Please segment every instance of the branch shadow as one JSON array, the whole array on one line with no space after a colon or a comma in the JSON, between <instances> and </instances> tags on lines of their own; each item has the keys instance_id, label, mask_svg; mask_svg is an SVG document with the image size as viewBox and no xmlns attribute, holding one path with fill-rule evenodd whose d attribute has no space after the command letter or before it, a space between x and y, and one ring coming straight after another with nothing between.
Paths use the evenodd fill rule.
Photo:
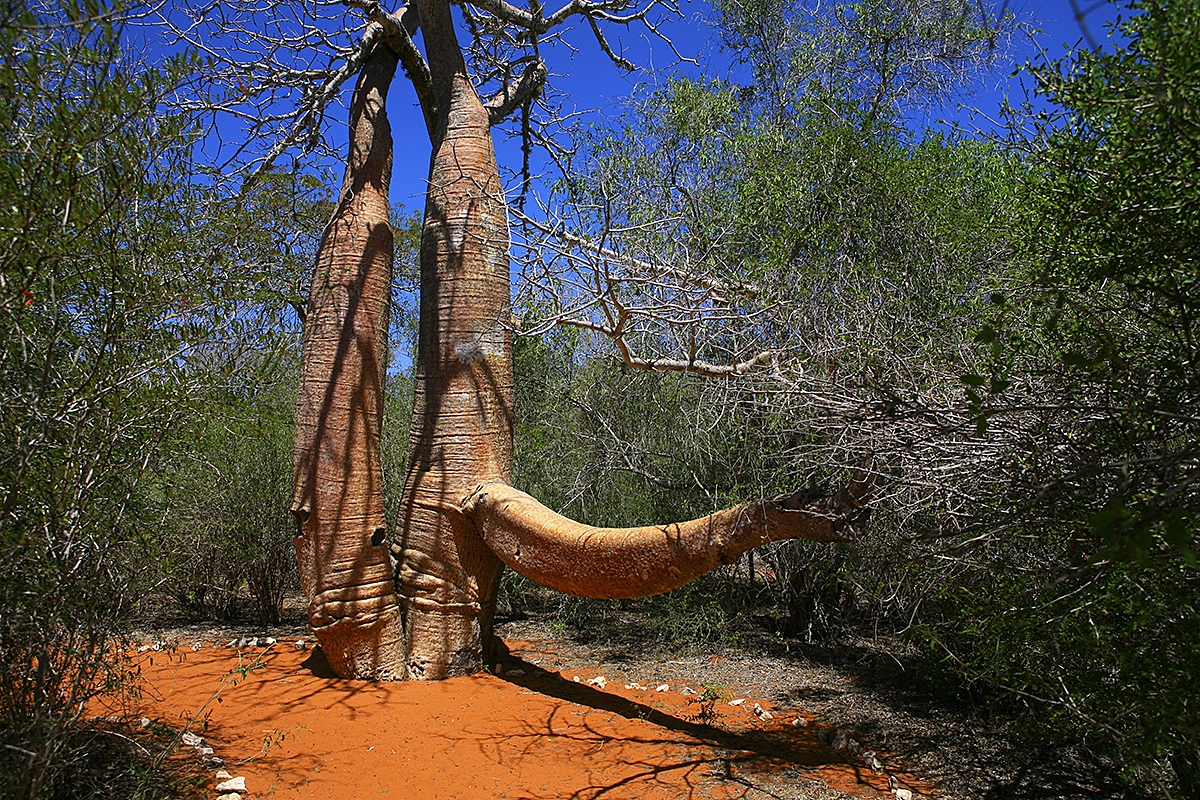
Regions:
<instances>
[{"instance_id":1,"label":"branch shadow","mask_svg":"<svg viewBox=\"0 0 1200 800\"><path fill-rule=\"evenodd\" d=\"M501 640L496 649L506 665L521 669L525 675L498 675L500 679L525 689L572 704L617 715L628 720L640 720L691 740L695 746L713 748L713 755L700 758L689 757L666 765L639 762L644 769L606 785L592 785L571 796L596 800L631 784L677 770L687 770L685 780L690 786L698 776L710 787L715 781L736 792L740 784L743 797L752 791L758 796L775 797L770 787L755 777L778 778L785 772L813 773L824 768L836 768L846 781L867 790L886 778L872 773L861 761L822 742L817 733L824 726L814 725L796 729L782 724L767 730L735 731L679 716L639 701L569 680L513 653ZM535 735L565 735L551 729ZM601 732L589 731L595 738L607 738ZM692 774L704 767L709 770L702 775Z\"/></svg>"}]
</instances>

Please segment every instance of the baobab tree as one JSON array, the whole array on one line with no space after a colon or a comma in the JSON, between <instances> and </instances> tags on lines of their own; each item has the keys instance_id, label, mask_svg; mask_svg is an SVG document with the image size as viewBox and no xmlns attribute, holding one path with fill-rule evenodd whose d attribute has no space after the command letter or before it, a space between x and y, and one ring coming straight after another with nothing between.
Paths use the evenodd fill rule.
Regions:
<instances>
[{"instance_id":1,"label":"baobab tree","mask_svg":"<svg viewBox=\"0 0 1200 800\"><path fill-rule=\"evenodd\" d=\"M639 8L629 0L571 0L548 15L537 1L522 9L501 0L418 0L392 13L375 3L351 2L368 20L361 37L314 90L312 70L275 71L272 86L309 84L299 111L278 117L260 114L262 124L283 119L272 148L257 164L261 171L288 148L318 133L327 103L343 81L358 73L351 104L345 175L337 204L319 247L306 313L296 436L293 511L301 528L296 543L310 623L334 671L343 677L437 679L476 672L489 661L497 586L503 565L555 589L596 598L637 597L668 591L764 542L793 538L833 541L861 511L870 482L865 473L841 491L824 495L807 490L776 499L747 503L695 521L630 529L596 529L563 518L512 486L512 334L508 211L490 130L517 111L529 136L531 109L544 92L548 73L538 48L570 19L585 19L602 51L623 67L629 65L605 38L604 25L642 23L654 30L650 12L673 9L655 0ZM382 498L380 425L393 248L388 201L394 142L385 107L398 64L415 90L432 148L420 253L420 319L410 449L400 514L390 537ZM737 375L767 361L766 353L725 365L710 363L695 351L675 360L638 358L624 341L622 320L592 327L618 343L626 366ZM633 272L646 268L586 241L565 243ZM229 79L242 88L259 66L230 64ZM468 28L474 46L461 47L458 25Z\"/></svg>"}]
</instances>

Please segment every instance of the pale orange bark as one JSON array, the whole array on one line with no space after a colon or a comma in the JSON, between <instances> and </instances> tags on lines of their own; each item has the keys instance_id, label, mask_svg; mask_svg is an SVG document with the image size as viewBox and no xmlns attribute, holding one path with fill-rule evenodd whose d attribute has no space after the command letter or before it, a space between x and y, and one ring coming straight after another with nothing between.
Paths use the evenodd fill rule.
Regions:
<instances>
[{"instance_id":1,"label":"pale orange bark","mask_svg":"<svg viewBox=\"0 0 1200 800\"><path fill-rule=\"evenodd\" d=\"M409 463L402 503L399 585L404 605L409 677L435 679L479 671L487 659L497 584L502 566L458 508L461 498L482 481L512 479L512 393L509 297L509 244L505 203L489 128L489 119L468 76L455 35L449 5L442 0L419 0L418 7L438 111L421 247L421 318Z\"/></svg>"},{"instance_id":2,"label":"pale orange bark","mask_svg":"<svg viewBox=\"0 0 1200 800\"><path fill-rule=\"evenodd\" d=\"M828 542L842 540L840 532L852 518L859 516L869 484L861 483L830 497L805 500L795 496L744 504L687 522L619 529L591 527L558 515L529 495L500 482L481 485L463 501L463 512L473 520L485 542L510 568L540 585L578 596L603 599L644 597L672 590L719 566L732 563L741 553L769 542L797 538Z\"/></svg>"},{"instance_id":3,"label":"pale orange bark","mask_svg":"<svg viewBox=\"0 0 1200 800\"><path fill-rule=\"evenodd\" d=\"M310 299L297 421L295 513L302 526L297 546L311 623L335 671L346 677L439 679L478 671L489 661L497 585L504 562L543 585L591 597L640 597L672 589L762 543L789 538L837 540L839 526L858 514L865 493L852 488L835 497L800 502L798 497L745 505L686 523L621 530L591 528L563 518L507 485L512 477L512 379L509 292L509 242L505 202L489 128L489 114L477 95L460 52L447 0L415 0L428 61L432 100L422 97L432 120L433 149L421 247L421 316L409 459L401 508L396 579L405 618L401 627L382 512L379 430L392 252L387 202L392 146L383 101L397 62L391 52L379 46L363 68L351 112L352 142L341 199L321 245Z\"/></svg>"},{"instance_id":4,"label":"pale orange bark","mask_svg":"<svg viewBox=\"0 0 1200 800\"><path fill-rule=\"evenodd\" d=\"M297 412L293 511L301 528L296 543L302 587L308 599L308 619L335 673L346 678L394 679L403 677L403 637L383 514L380 424L386 357L393 247L388 198L392 161L392 140L384 103L397 62L390 49L378 45L362 68L352 101L347 168L338 204L323 235L315 265L304 329L304 346Z\"/></svg>"}]
</instances>

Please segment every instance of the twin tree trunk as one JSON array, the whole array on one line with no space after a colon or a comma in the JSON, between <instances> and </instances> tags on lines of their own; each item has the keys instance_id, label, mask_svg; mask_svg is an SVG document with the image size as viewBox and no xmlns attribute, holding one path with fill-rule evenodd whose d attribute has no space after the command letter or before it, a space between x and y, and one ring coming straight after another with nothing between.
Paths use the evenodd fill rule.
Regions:
<instances>
[{"instance_id":1,"label":"twin tree trunk","mask_svg":"<svg viewBox=\"0 0 1200 800\"><path fill-rule=\"evenodd\" d=\"M764 542L792 538L837 540L836 525L863 501L863 486L812 502L786 499L744 505L687 523L620 530L591 528L565 519L512 487L512 390L508 228L504 196L491 139L488 116L469 78L446 2L422 0L418 5L437 112L421 247L420 327L410 451L397 534L399 563L393 563L383 514L380 430L393 248L388 203L393 144L384 101L398 61L385 44L378 45L361 70L351 106L349 155L339 202L320 244L307 311L297 419L293 511L301 528L296 544L309 621L334 671L341 677L371 679L438 679L477 672L489 661L496 593L503 564L551 588L584 596L607 598L644 596L670 590Z\"/></svg>"}]
</instances>

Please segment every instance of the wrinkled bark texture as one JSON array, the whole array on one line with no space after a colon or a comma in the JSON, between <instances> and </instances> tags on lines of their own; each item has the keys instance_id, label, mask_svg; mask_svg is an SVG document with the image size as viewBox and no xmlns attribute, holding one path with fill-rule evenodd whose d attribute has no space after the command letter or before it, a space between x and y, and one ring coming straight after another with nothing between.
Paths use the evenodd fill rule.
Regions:
<instances>
[{"instance_id":1,"label":"wrinkled bark texture","mask_svg":"<svg viewBox=\"0 0 1200 800\"><path fill-rule=\"evenodd\" d=\"M383 103L397 64L392 50L378 45L362 69L351 108L351 146L340 201L320 246L307 315L297 426L294 511L302 529L296 541L302 582L309 599L309 620L334 670L344 677L438 679L476 672L489 662L497 586L504 563L539 583L577 595L604 598L635 597L668 591L764 542L793 538L837 541L839 527L859 514L869 484L855 485L833 497L794 496L744 505L689 522L621 530L592 528L561 517L510 486L512 475L512 370L507 212L485 109L467 72L447 0L415 0L431 81L432 102L421 99L432 120L432 155L422 236L420 322L410 447L393 562L386 541L379 442L393 246L387 199L393 145Z\"/></svg>"},{"instance_id":2,"label":"wrinkled bark texture","mask_svg":"<svg viewBox=\"0 0 1200 800\"><path fill-rule=\"evenodd\" d=\"M543 506L535 498L500 482L482 485L464 501L463 511L473 519L487 545L512 569L539 584L573 595L602 599L645 597L674 589L719 566L732 563L742 553L768 542L799 538L827 542L840 540L839 529L860 512L863 496L851 488L834 496L801 501L794 497L744 504L687 522L619 529L591 527L568 519Z\"/></svg>"},{"instance_id":3,"label":"wrinkled bark texture","mask_svg":"<svg viewBox=\"0 0 1200 800\"><path fill-rule=\"evenodd\" d=\"M480 538L475 525L460 510L461 501L481 482L512 479L512 392L509 288L509 247L506 208L489 128L489 120L468 75L454 31L449 5L442 0L417 0L438 111L421 245L421 310L409 465L401 506L398 583L405 611L408 675L415 679L437 679L479 671L489 658L496 591L502 564Z\"/></svg>"},{"instance_id":4,"label":"wrinkled bark texture","mask_svg":"<svg viewBox=\"0 0 1200 800\"><path fill-rule=\"evenodd\" d=\"M306 314L295 445L295 478L292 510L301 528L296 543L301 581L308 600L308 619L334 672L345 678L396 679L403 677L403 634L395 590L383 509L380 425L386 358L393 248L388 196L392 165L392 136L385 109L386 95L398 62L388 47L377 47L361 70L352 100L347 168L339 200L319 247Z\"/></svg>"}]
</instances>

